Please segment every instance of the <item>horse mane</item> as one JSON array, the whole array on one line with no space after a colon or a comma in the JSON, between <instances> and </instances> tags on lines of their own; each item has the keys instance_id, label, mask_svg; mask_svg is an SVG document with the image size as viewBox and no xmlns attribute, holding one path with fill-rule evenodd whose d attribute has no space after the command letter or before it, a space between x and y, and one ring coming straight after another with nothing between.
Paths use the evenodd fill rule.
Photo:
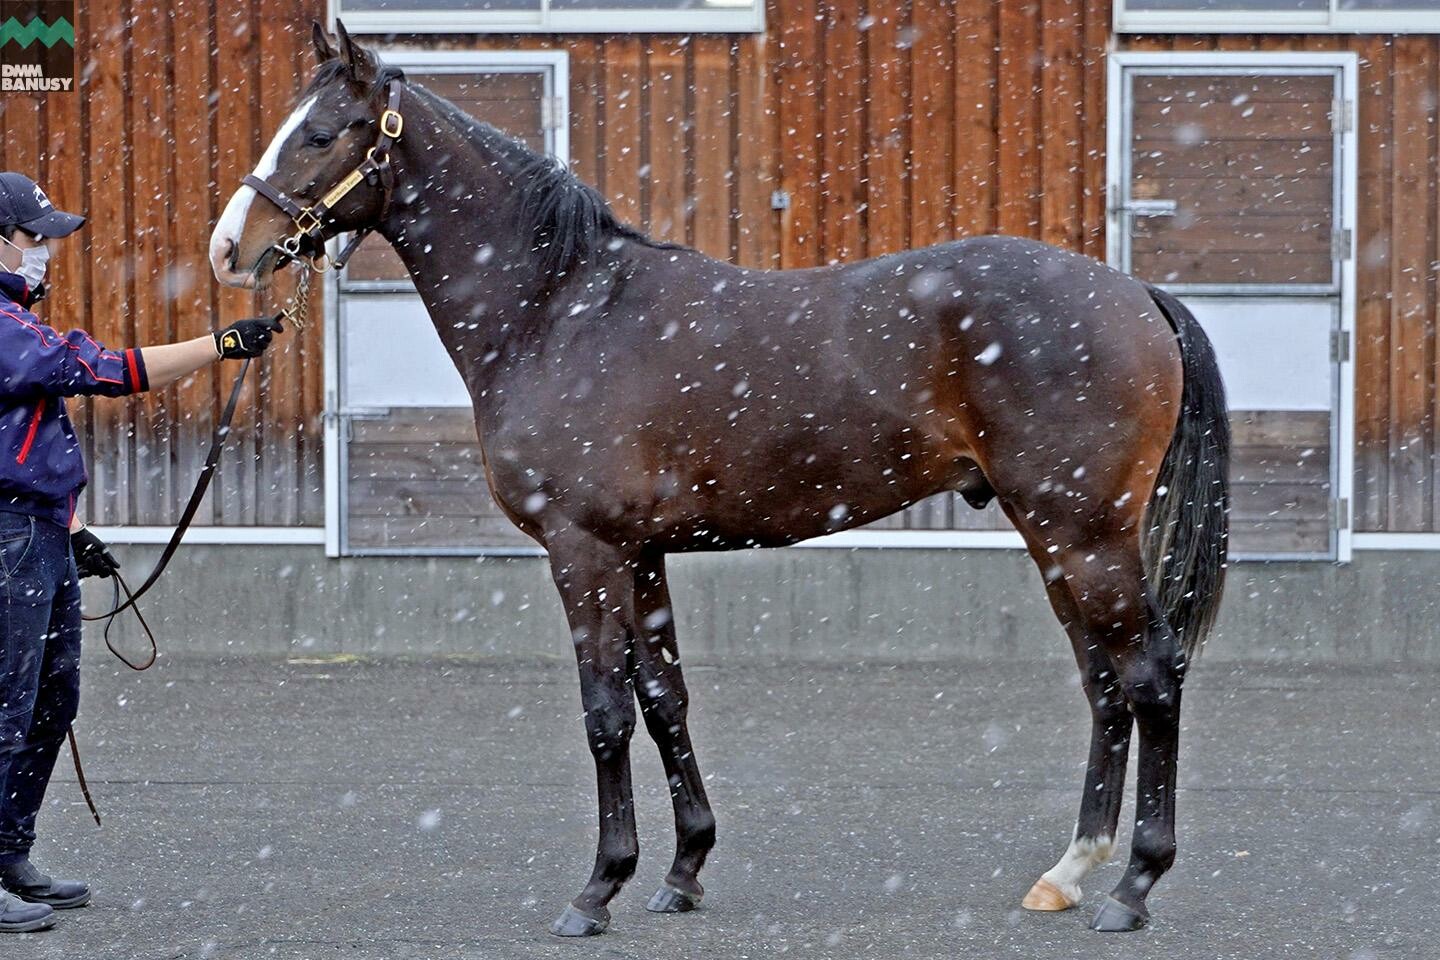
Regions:
<instances>
[{"instance_id":1,"label":"horse mane","mask_svg":"<svg viewBox=\"0 0 1440 960\"><path fill-rule=\"evenodd\" d=\"M424 97L472 144L490 156L496 157L517 188L518 200L516 226L522 236L530 237L548 286L586 264L598 262L612 241L618 237L658 249L690 249L685 245L653 239L641 230L618 219L602 193L580 179L556 158L536 152L493 126L469 115L445 98L420 85L407 82L407 89ZM337 57L321 63L299 98L304 99L337 82L355 82L348 65ZM406 80L401 68L382 64L370 84L369 99L377 105L388 82Z\"/></svg>"},{"instance_id":2,"label":"horse mane","mask_svg":"<svg viewBox=\"0 0 1440 960\"><path fill-rule=\"evenodd\" d=\"M598 262L614 239L623 238L657 249L690 249L680 244L656 240L637 228L619 220L602 194L580 179L555 157L536 152L488 123L470 116L451 102L420 85L410 84L408 88L424 95L473 145L496 159L515 184L518 197L516 226L521 235L532 239L532 249L539 258L542 275L552 284L585 264Z\"/></svg>"}]
</instances>

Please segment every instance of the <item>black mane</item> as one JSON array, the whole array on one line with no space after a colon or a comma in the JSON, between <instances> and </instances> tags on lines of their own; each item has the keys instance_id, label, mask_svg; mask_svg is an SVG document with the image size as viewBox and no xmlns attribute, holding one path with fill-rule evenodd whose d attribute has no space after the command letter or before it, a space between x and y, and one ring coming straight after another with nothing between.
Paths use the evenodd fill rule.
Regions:
<instances>
[{"instance_id":1,"label":"black mane","mask_svg":"<svg viewBox=\"0 0 1440 960\"><path fill-rule=\"evenodd\" d=\"M659 249L689 249L683 245L652 239L642 231L619 220L604 197L596 189L580 180L556 158L536 152L493 126L469 115L447 100L420 85L410 84L407 88L428 97L434 106L480 149L497 160L515 184L519 199L516 226L521 235L531 238L542 272L549 282L558 281L585 264L598 262L608 244L618 237Z\"/></svg>"},{"instance_id":2,"label":"black mane","mask_svg":"<svg viewBox=\"0 0 1440 960\"><path fill-rule=\"evenodd\" d=\"M422 86L410 82L406 89L425 97L475 146L498 159L514 182L519 200L516 227L522 235L532 238L543 276L552 284L584 265L598 262L610 242L618 237L659 249L690 249L684 245L653 239L639 229L620 221L599 191L579 179L557 159L536 152L491 125L469 115L449 101ZM335 82L355 82L347 64L337 57L321 63L299 99L303 100ZM368 98L378 104L388 81L404 82L404 73L399 67L381 65L369 87Z\"/></svg>"}]
</instances>

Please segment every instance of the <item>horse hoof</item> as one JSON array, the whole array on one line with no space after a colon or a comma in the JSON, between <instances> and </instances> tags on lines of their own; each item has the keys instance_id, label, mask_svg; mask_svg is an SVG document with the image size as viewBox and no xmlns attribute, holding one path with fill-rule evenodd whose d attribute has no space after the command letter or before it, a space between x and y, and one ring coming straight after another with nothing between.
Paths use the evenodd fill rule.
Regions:
<instances>
[{"instance_id":1,"label":"horse hoof","mask_svg":"<svg viewBox=\"0 0 1440 960\"><path fill-rule=\"evenodd\" d=\"M1078 905L1078 898L1072 899L1056 885L1042 877L1035 883L1022 901L1022 906L1028 910L1042 912L1053 912L1066 910Z\"/></svg>"},{"instance_id":2,"label":"horse hoof","mask_svg":"<svg viewBox=\"0 0 1440 960\"><path fill-rule=\"evenodd\" d=\"M667 885L662 886L650 899L646 905L647 910L658 913L681 913L695 910L699 905L703 894L691 894Z\"/></svg>"},{"instance_id":3,"label":"horse hoof","mask_svg":"<svg viewBox=\"0 0 1440 960\"><path fill-rule=\"evenodd\" d=\"M580 937L593 936L603 933L609 925L610 915L606 908L600 906L596 915L591 915L581 911L572 905L567 905L561 915L551 924L550 933L562 937Z\"/></svg>"},{"instance_id":4,"label":"horse hoof","mask_svg":"<svg viewBox=\"0 0 1440 960\"><path fill-rule=\"evenodd\" d=\"M1145 926L1148 921L1148 913L1142 904L1139 912L1120 902L1112 896L1107 896L1091 924L1091 930L1103 932L1128 932L1137 930Z\"/></svg>"}]
</instances>

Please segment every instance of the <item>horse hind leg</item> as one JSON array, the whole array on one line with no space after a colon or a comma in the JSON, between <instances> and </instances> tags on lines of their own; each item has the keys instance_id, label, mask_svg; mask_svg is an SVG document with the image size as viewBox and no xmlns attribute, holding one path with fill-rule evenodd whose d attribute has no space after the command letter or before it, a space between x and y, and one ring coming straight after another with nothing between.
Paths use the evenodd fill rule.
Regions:
<instances>
[{"instance_id":1,"label":"horse hind leg","mask_svg":"<svg viewBox=\"0 0 1440 960\"><path fill-rule=\"evenodd\" d=\"M1062 911L1078 906L1082 896L1080 884L1091 871L1109 860L1113 849L1123 791L1132 720L1107 655L1090 646L1089 636L1080 621L1080 612L1063 578L1063 571L1040 544L1032 543L1032 557L1041 568L1051 606L1070 638L1091 712L1092 725L1090 751L1076 826L1064 855L1036 881L1022 901L1022 907L1034 911Z\"/></svg>"},{"instance_id":2,"label":"horse hind leg","mask_svg":"<svg viewBox=\"0 0 1440 960\"><path fill-rule=\"evenodd\" d=\"M1093 707L1092 763L1086 773L1087 794L1100 786L1098 803L1081 802L1081 818L1074 843L1046 881L1067 901L1079 893L1077 877L1092 869L1113 838L1123 767L1122 745L1129 739L1129 728L1120 716L1112 690L1118 688L1139 733L1139 776L1136 785L1136 822L1127 870L1093 919L1092 928L1104 931L1137 930L1150 920L1145 902L1155 883L1175 861L1175 776L1179 736L1179 706L1186 659L1146 579L1140 548L1137 516L1101 515L1086 522L1053 522L1067 515L1062 504L1040 504L1035 512L1021 512L1006 503L1007 513L1021 531L1051 590L1064 586L1069 602L1060 601L1061 617L1073 630L1074 645L1092 658L1087 674ZM1068 892L1056 879L1069 879L1074 886ZM1051 517L1050 526L1030 518ZM1107 682L1106 666L1113 670L1113 682ZM1103 700L1091 691L1103 691Z\"/></svg>"},{"instance_id":3,"label":"horse hind leg","mask_svg":"<svg viewBox=\"0 0 1440 960\"><path fill-rule=\"evenodd\" d=\"M634 652L635 686L646 728L658 747L671 793L676 831L676 851L672 866L659 890L648 900L647 909L659 913L685 912L697 908L704 893L697 876L715 842L715 820L708 801L688 731L687 720L689 698L681 668L662 555L646 556L637 564L635 594L639 641Z\"/></svg>"},{"instance_id":4,"label":"horse hind leg","mask_svg":"<svg viewBox=\"0 0 1440 960\"><path fill-rule=\"evenodd\" d=\"M1101 527L1090 537L1078 535L1069 544L1058 538L1054 561L1074 603L1086 649L1112 663L1118 685L1139 734L1139 760L1136 790L1136 818L1130 860L1125 873L1093 920L1091 928L1102 931L1136 930L1148 921L1147 896L1175 859L1175 795L1181 689L1186 662L1174 632L1170 629L1146 580L1135 527ZM1107 788L1116 786L1123 766L1112 756L1104 768L1106 803L1093 812L1108 817L1118 810L1118 796L1108 795ZM1099 744L1117 736L1114 729L1128 729L1121 720L1108 732L1101 729ZM1088 854L1077 846L1077 860ZM1107 714L1105 720L1118 721L1118 715Z\"/></svg>"}]
</instances>

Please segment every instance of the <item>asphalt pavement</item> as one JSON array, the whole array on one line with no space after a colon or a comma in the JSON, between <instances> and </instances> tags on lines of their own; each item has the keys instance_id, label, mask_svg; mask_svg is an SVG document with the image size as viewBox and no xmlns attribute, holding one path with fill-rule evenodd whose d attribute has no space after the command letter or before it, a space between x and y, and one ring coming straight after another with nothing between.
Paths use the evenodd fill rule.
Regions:
<instances>
[{"instance_id":1,"label":"asphalt pavement","mask_svg":"<svg viewBox=\"0 0 1440 960\"><path fill-rule=\"evenodd\" d=\"M588 875L594 844L593 769L584 743L573 663L563 660L294 661L169 658L140 676L93 652L86 661L80 739L105 826L92 825L65 757L43 814L35 861L53 873L90 879L96 897L50 932L7 938L7 958L374 958L380 960L551 958L1011 958L1431 960L1440 956L1436 874L1440 861L1440 670L1199 664L1188 683L1179 804L1179 861L1151 896L1153 926L1133 935L1099 935L1086 929L1091 912L1122 871L1126 830L1115 862L1090 877L1082 909L1040 916L1018 909L1025 890L1062 850L1074 822L1089 722L1073 669L1059 663L689 663L693 736L719 823L719 843L703 875L707 898L696 914L653 916L642 908L668 867L673 837L660 763L642 731L633 750L642 853L638 875L612 905L612 930L589 941L557 941L545 928Z\"/></svg>"}]
</instances>

